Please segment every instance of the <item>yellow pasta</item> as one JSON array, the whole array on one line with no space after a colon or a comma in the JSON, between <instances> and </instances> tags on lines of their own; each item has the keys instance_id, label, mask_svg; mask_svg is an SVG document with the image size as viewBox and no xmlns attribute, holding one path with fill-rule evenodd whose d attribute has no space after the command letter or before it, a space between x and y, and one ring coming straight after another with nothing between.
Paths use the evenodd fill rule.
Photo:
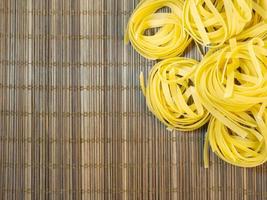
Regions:
<instances>
[{"instance_id":1,"label":"yellow pasta","mask_svg":"<svg viewBox=\"0 0 267 200\"><path fill-rule=\"evenodd\" d=\"M159 59L164 59L159 62L150 70L146 87L143 74L140 74L140 85L145 96L148 109L170 130L191 131L199 128L209 121L204 148L204 165L208 168L208 151L209 145L213 152L225 161L233 165L243 167L254 167L267 162L267 0L141 0L131 16L126 30L125 41L130 41L135 50L146 58L154 60ZM198 49L202 53L200 45L211 47L200 63L192 59L179 57L191 41L191 37L195 40ZM164 13L159 11L164 8L169 8L169 13ZM156 34L146 34L150 31Z\"/></svg>"},{"instance_id":2,"label":"yellow pasta","mask_svg":"<svg viewBox=\"0 0 267 200\"><path fill-rule=\"evenodd\" d=\"M249 23L252 17L252 0L190 0L186 0L184 5L183 14L183 20L185 28L196 41L206 46L220 46L225 43L226 40L239 33L243 30L247 23Z\"/></svg>"},{"instance_id":3,"label":"yellow pasta","mask_svg":"<svg viewBox=\"0 0 267 200\"><path fill-rule=\"evenodd\" d=\"M264 28L266 34L266 23L262 20L267 18L267 14L266 9L267 7L266 2L258 0L253 1L249 0L186 0L183 11L183 22L186 29L193 38L198 42L206 46L217 47L222 45L229 40L232 36L237 36L237 39L243 40L248 38L249 36L254 37L252 35L256 36L260 36L256 31L263 31L262 26L258 23L262 24L265 23ZM238 37L237 34L243 34Z\"/></svg>"},{"instance_id":4,"label":"yellow pasta","mask_svg":"<svg viewBox=\"0 0 267 200\"><path fill-rule=\"evenodd\" d=\"M265 20L263 19L266 19L266 11L263 10L266 10L267 6L266 0L253 0L252 3L253 12L252 13L252 18L250 22L248 23L247 24L244 30L245 31L249 28Z\"/></svg>"},{"instance_id":5,"label":"yellow pasta","mask_svg":"<svg viewBox=\"0 0 267 200\"><path fill-rule=\"evenodd\" d=\"M157 59L163 59L173 57L179 55L183 53L185 49L191 41L190 37L184 30L182 24L182 13L183 1L179 0L142 0L139 4L134 11L129 20L125 36L125 42L130 41L132 45L136 51L146 58L154 60ZM158 12L160 9L168 7L171 10L168 13ZM147 32L152 29L159 29L154 35L148 35Z\"/></svg>"},{"instance_id":6,"label":"yellow pasta","mask_svg":"<svg viewBox=\"0 0 267 200\"><path fill-rule=\"evenodd\" d=\"M242 167L254 167L263 164L267 159L267 115L266 104L262 104L262 106L257 106L252 108L245 113L241 114L246 122L246 120L252 121L253 126L239 124L239 127L244 130L248 134L244 137L242 137L236 132L232 130L231 131L231 127L227 127L224 123L217 119L212 117L210 121L206 137L204 151L204 162L206 169L208 166L208 145L210 144L212 151L222 159L230 164Z\"/></svg>"},{"instance_id":7,"label":"yellow pasta","mask_svg":"<svg viewBox=\"0 0 267 200\"><path fill-rule=\"evenodd\" d=\"M230 42L230 46L226 46L218 50L211 50L205 57L200 64L196 76L196 85L197 91L204 105L209 108L208 110L213 114L211 110L215 109L227 116L231 116L230 111L234 111L238 112L245 111L251 107L262 102L267 101L267 69L266 65L267 61L267 43L257 37L249 42L241 43L236 44L234 40Z\"/></svg>"},{"instance_id":8,"label":"yellow pasta","mask_svg":"<svg viewBox=\"0 0 267 200\"><path fill-rule=\"evenodd\" d=\"M196 82L195 80L196 89L202 103L214 118L210 122L208 133L209 142L220 157L230 163L240 166L254 166L261 163L261 158L253 163L238 160L235 156L230 153L232 160L218 150L224 147L228 149L228 145L234 145L232 139L227 145L221 136L226 137L234 135L238 137L238 142L240 138L247 139L243 141L253 141L257 140L257 144L261 144L263 135L267 133L263 131L260 132L256 129L259 129L255 119L247 112L258 105L267 101L267 43L257 37L250 41L243 43L236 43L234 39L230 41L230 45L218 50L211 50L205 57L199 65L196 75ZM235 162L235 157L238 161Z\"/></svg>"},{"instance_id":9,"label":"yellow pasta","mask_svg":"<svg viewBox=\"0 0 267 200\"><path fill-rule=\"evenodd\" d=\"M254 10L253 14L252 19L246 26L244 30L236 36L236 39L239 41L244 41L248 39L252 39L256 37L260 38L265 39L267 38L267 10L267 1L265 0L254 0L252 6Z\"/></svg>"},{"instance_id":10,"label":"yellow pasta","mask_svg":"<svg viewBox=\"0 0 267 200\"><path fill-rule=\"evenodd\" d=\"M151 112L170 129L185 131L195 130L205 124L209 119L209 114L206 109L204 109L195 90L194 83L194 73L198 64L196 60L178 57L167 59L156 64L150 71L146 88L144 85L144 81L142 73L140 78L143 91L146 98L147 104Z\"/></svg>"},{"instance_id":11,"label":"yellow pasta","mask_svg":"<svg viewBox=\"0 0 267 200\"><path fill-rule=\"evenodd\" d=\"M239 41L243 41L250 40L254 38L260 38L264 40L266 40L267 38L267 23L263 21L261 22L260 22L236 36L236 39Z\"/></svg>"}]
</instances>

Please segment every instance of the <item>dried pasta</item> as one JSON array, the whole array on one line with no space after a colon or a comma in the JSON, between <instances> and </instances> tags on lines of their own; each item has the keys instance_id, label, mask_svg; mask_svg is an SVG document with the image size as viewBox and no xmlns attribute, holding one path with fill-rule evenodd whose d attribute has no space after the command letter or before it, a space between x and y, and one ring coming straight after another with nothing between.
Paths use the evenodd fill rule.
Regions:
<instances>
[{"instance_id":1,"label":"dried pasta","mask_svg":"<svg viewBox=\"0 0 267 200\"><path fill-rule=\"evenodd\" d=\"M208 168L208 150L210 145L212 151L222 159L230 164L241 167L254 167L267 162L267 10L267 0L141 0L131 16L126 30L125 41L130 41L135 50L146 58L154 60L161 60L150 70L146 86L142 72L140 76L140 84L149 110L170 130L191 131L199 128L209 122L204 148L204 165ZM189 58L177 57L182 54L193 38L202 57L201 63ZM207 54L203 55L200 44L210 48ZM168 8L168 12L160 12L164 8Z\"/></svg>"},{"instance_id":2,"label":"dried pasta","mask_svg":"<svg viewBox=\"0 0 267 200\"><path fill-rule=\"evenodd\" d=\"M154 113L154 115L170 129L185 131L195 130L205 124L209 118L209 114L206 109L204 109L195 90L194 83L194 73L198 64L195 60L186 58L176 57L174 58L166 59L156 64L150 71L146 88L144 85L144 81L143 74L141 74L141 85L150 111Z\"/></svg>"},{"instance_id":3,"label":"dried pasta","mask_svg":"<svg viewBox=\"0 0 267 200\"><path fill-rule=\"evenodd\" d=\"M196 89L202 103L214 118L210 121L208 133L208 140L211 145L213 150L223 159L232 164L245 167L254 166L263 162L261 158L254 163L246 162L247 158L242 162L235 156L241 152L231 152L236 150L234 146L239 141L248 142L248 144L253 141L258 145L265 141L266 132L266 128L259 128L258 122L255 113L255 109L251 114L250 110L267 101L267 69L266 65L267 61L267 43L257 37L247 42L238 43L231 39L230 44L218 50L211 50L205 57L199 65L196 75L196 82L195 80ZM266 160L266 154L262 154L256 158L260 158L264 155ZM234 135L237 140L229 139ZM224 141L227 136L227 142ZM252 154L248 154L249 158Z\"/></svg>"},{"instance_id":4,"label":"dried pasta","mask_svg":"<svg viewBox=\"0 0 267 200\"><path fill-rule=\"evenodd\" d=\"M209 52L199 65L196 75L196 88L205 106L215 108L223 113L227 115L227 111L235 111L237 112L244 111L257 104L262 102L267 101L267 69L266 65L267 61L267 43L257 37L249 42L239 43L232 42L232 44L221 49Z\"/></svg>"},{"instance_id":5,"label":"dried pasta","mask_svg":"<svg viewBox=\"0 0 267 200\"><path fill-rule=\"evenodd\" d=\"M130 41L135 50L144 57L152 60L170 58L179 55L183 53L185 49L191 41L191 39L188 34L184 30L182 23L182 13L183 1L179 0L145 0L141 1L134 11L129 20L125 36L125 40L126 42ZM168 13L158 12L160 9L168 7L171 10ZM152 29L156 29L160 29L156 33L152 35L148 35L147 32Z\"/></svg>"},{"instance_id":6,"label":"dried pasta","mask_svg":"<svg viewBox=\"0 0 267 200\"><path fill-rule=\"evenodd\" d=\"M259 0L256 1L248 0L186 0L184 5L183 14L183 22L185 28L192 37L198 42L206 46L213 47L217 47L221 46L225 43L231 38L236 36L242 34L238 39L247 39L248 35L252 32L256 34L255 28L260 26L258 23L264 23L263 20L267 18L266 3L262 2Z\"/></svg>"},{"instance_id":7,"label":"dried pasta","mask_svg":"<svg viewBox=\"0 0 267 200\"><path fill-rule=\"evenodd\" d=\"M251 121L252 125L250 126L242 124L239 124L239 127L244 130L248 134L244 137L240 136L239 134L231 129L231 127L227 127L223 122L219 120L214 117L211 118L206 136L204 151L204 161L205 167L208 167L208 144L210 144L212 151L216 153L221 159L233 165L243 167L254 167L262 164L266 162L267 158L267 115L266 104L261 104L263 105L254 107L242 114L244 121Z\"/></svg>"}]
</instances>

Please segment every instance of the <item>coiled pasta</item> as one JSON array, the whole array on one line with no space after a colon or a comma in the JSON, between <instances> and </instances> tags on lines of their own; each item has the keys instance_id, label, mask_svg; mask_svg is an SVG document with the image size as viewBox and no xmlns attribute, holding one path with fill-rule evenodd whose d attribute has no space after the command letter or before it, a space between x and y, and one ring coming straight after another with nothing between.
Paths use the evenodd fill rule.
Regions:
<instances>
[{"instance_id":1,"label":"coiled pasta","mask_svg":"<svg viewBox=\"0 0 267 200\"><path fill-rule=\"evenodd\" d=\"M197 129L206 123L209 119L209 114L206 109L204 109L196 93L194 85L194 73L198 64L196 60L178 57L167 59L156 64L150 71L146 88L144 85L144 79L142 73L140 78L143 91L146 98L147 104L151 112L170 129L174 129L184 131L189 131Z\"/></svg>"},{"instance_id":2,"label":"coiled pasta","mask_svg":"<svg viewBox=\"0 0 267 200\"><path fill-rule=\"evenodd\" d=\"M267 61L267 43L257 37L249 42L235 44L234 40L231 41L231 45L218 50L211 50L205 57L199 65L198 71L196 73L196 88L202 102L205 106L215 117L219 117L220 113L227 116L232 116L230 112L233 111L238 112L245 111L251 107L267 100L267 69L266 65Z\"/></svg>"},{"instance_id":3,"label":"coiled pasta","mask_svg":"<svg viewBox=\"0 0 267 200\"><path fill-rule=\"evenodd\" d=\"M212 0L186 0L183 11L183 19L184 25L186 29L193 38L198 42L206 46L215 47L221 46L229 39L234 36L239 40L244 40L250 37L259 37L262 35L257 32L266 32L266 24L263 20L267 19L267 14L266 9L267 7L266 2L258 0L257 1L247 0ZM242 34L239 36L237 35Z\"/></svg>"},{"instance_id":4,"label":"coiled pasta","mask_svg":"<svg viewBox=\"0 0 267 200\"><path fill-rule=\"evenodd\" d=\"M252 0L190 0L186 0L184 4L183 15L183 20L185 28L196 41L206 46L219 46L224 45L225 41L241 32L243 30L247 23L249 23L252 17Z\"/></svg>"},{"instance_id":5,"label":"coiled pasta","mask_svg":"<svg viewBox=\"0 0 267 200\"><path fill-rule=\"evenodd\" d=\"M157 59L163 59L173 57L179 55L183 53L185 49L191 41L190 37L184 30L182 24L182 12L183 2L180 0L145 0L141 1L134 11L129 20L125 36L125 40L126 42L130 41L132 45L138 53L140 53L143 57L154 60ZM153 35L147 35L146 33L148 30L158 28L159 30ZM168 13L156 12L159 10L166 7L172 10Z\"/></svg>"},{"instance_id":6,"label":"coiled pasta","mask_svg":"<svg viewBox=\"0 0 267 200\"><path fill-rule=\"evenodd\" d=\"M231 129L231 127L226 126L223 122L213 117L211 118L206 136L204 151L204 161L205 167L208 167L208 145L210 144L212 151L218 155L222 159L230 164L242 167L254 167L263 164L267 159L267 115L266 104L262 104L261 106L256 106L242 114L244 120L253 121L251 126L240 124L238 126L248 134L244 137L240 136L239 134Z\"/></svg>"},{"instance_id":7,"label":"coiled pasta","mask_svg":"<svg viewBox=\"0 0 267 200\"><path fill-rule=\"evenodd\" d=\"M257 38L266 39L267 37L267 11L266 13L267 7L267 1L263 0L255 0L253 1L252 2L252 6L254 11L253 13L252 20L248 23L243 31L236 36L236 39L239 41L245 41L249 39Z\"/></svg>"},{"instance_id":8,"label":"coiled pasta","mask_svg":"<svg viewBox=\"0 0 267 200\"><path fill-rule=\"evenodd\" d=\"M208 132L208 140L212 147L219 157L230 163L238 166L249 167L258 165L266 161L266 128L260 128L259 122L254 108L267 101L267 47L265 42L257 37L248 42L238 43L234 40L230 40L230 46L228 45L218 50L211 50L205 57L199 65L196 75L196 82L195 80L196 89L202 103L214 118L210 122ZM261 149L253 153L248 149L251 142L258 147L263 144L264 151ZM238 146L238 142L244 145ZM262 110L266 111L266 106ZM240 159L243 155L244 160ZM235 148L239 148L238 152Z\"/></svg>"},{"instance_id":9,"label":"coiled pasta","mask_svg":"<svg viewBox=\"0 0 267 200\"><path fill-rule=\"evenodd\" d=\"M267 38L267 23L262 21L262 22L259 23L255 25L248 29L236 36L236 39L239 41L245 41L250 40L254 38L260 38L264 40L266 40Z\"/></svg>"},{"instance_id":10,"label":"coiled pasta","mask_svg":"<svg viewBox=\"0 0 267 200\"><path fill-rule=\"evenodd\" d=\"M191 131L199 128L209 121L204 148L204 165L208 168L208 147L223 160L236 166L245 167L254 167L267 162L267 11L267 0L142 0L131 16L126 30L125 41L130 41L135 50L146 58L154 60L158 59L163 61L158 62L149 72L147 86L145 86L143 74L140 74L140 85L145 96L148 109L170 130ZM191 41L192 37L202 55L200 44L211 48L199 64L196 60L176 56L182 54ZM167 7L171 12L161 14L160 10ZM155 35L146 33L155 31Z\"/></svg>"}]
</instances>

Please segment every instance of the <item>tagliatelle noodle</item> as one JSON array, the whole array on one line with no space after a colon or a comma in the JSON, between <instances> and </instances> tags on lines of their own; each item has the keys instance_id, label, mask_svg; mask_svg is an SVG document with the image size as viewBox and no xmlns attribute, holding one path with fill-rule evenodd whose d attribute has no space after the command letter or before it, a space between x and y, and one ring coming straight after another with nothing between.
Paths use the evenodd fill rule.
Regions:
<instances>
[{"instance_id":1,"label":"tagliatelle noodle","mask_svg":"<svg viewBox=\"0 0 267 200\"><path fill-rule=\"evenodd\" d=\"M207 169L209 161L208 156L208 145L210 145L213 152L225 161L233 165L243 167L254 167L263 164L267 159L267 113L266 104L262 104L252 108L244 114L244 120L249 120L253 119L254 127L245 126L244 124L239 126L247 132L246 137L242 137L237 133L233 131L230 127L225 126L225 124L216 118L212 117L209 123L208 130L206 136L204 148L204 164Z\"/></svg>"},{"instance_id":2,"label":"tagliatelle noodle","mask_svg":"<svg viewBox=\"0 0 267 200\"><path fill-rule=\"evenodd\" d=\"M171 130L173 129L183 131L191 131L199 128L209 120L209 114L206 109L204 109L195 90L194 83L194 76L197 65L197 61L186 58L177 57L173 58L167 59L156 64L150 71L146 87L145 88L143 74L140 75L141 86L149 108L152 113Z\"/></svg>"},{"instance_id":3,"label":"tagliatelle noodle","mask_svg":"<svg viewBox=\"0 0 267 200\"><path fill-rule=\"evenodd\" d=\"M252 15L252 16L251 20L247 23L245 28L242 32L247 30L248 29L261 22L265 20L263 19L266 19L266 11L263 10L266 10L267 6L266 2L263 2L266 0L252 0L252 4L251 5L253 10Z\"/></svg>"},{"instance_id":4,"label":"tagliatelle noodle","mask_svg":"<svg viewBox=\"0 0 267 200\"><path fill-rule=\"evenodd\" d=\"M146 87L143 74L140 75L140 84L150 111L171 130L191 131L200 127L210 120L204 146L204 165L208 168L208 148L211 147L212 151L225 161L236 166L245 167L254 167L265 163L267 159L267 0L184 0L142 0L136 8L131 17L128 24L125 38L126 42L130 41L133 47L143 56L149 59L166 59L156 64L150 71ZM190 36L198 43L211 48L199 64L194 60L185 58L173 57L181 54L191 41ZM160 13L159 10L168 6L170 13ZM148 35L147 31L154 31L159 30L153 35ZM197 46L201 52L201 48Z\"/></svg>"},{"instance_id":5,"label":"tagliatelle noodle","mask_svg":"<svg viewBox=\"0 0 267 200\"><path fill-rule=\"evenodd\" d=\"M143 56L143 57L154 60L157 59L164 59L176 56L182 54L191 41L191 39L187 33L184 30L182 22L182 13L183 1L179 0L142 0L133 12L129 20L125 36L125 42L130 41L135 50ZM152 29L156 29L157 27L158 31L153 35L147 35L146 32ZM165 13L158 11L163 8L169 8L171 12Z\"/></svg>"},{"instance_id":6,"label":"tagliatelle noodle","mask_svg":"<svg viewBox=\"0 0 267 200\"><path fill-rule=\"evenodd\" d=\"M254 0L252 4L253 10L254 10L252 18L252 20L250 21L242 32L236 36L236 39L239 41L245 41L248 39L252 39L256 37L258 38L265 39L267 38L267 1L265 0Z\"/></svg>"},{"instance_id":7,"label":"tagliatelle noodle","mask_svg":"<svg viewBox=\"0 0 267 200\"><path fill-rule=\"evenodd\" d=\"M243 32L236 36L236 39L239 41L246 41L255 38L260 38L264 40L266 40L267 38L267 23L263 21L262 21L248 29L243 31Z\"/></svg>"},{"instance_id":8,"label":"tagliatelle noodle","mask_svg":"<svg viewBox=\"0 0 267 200\"><path fill-rule=\"evenodd\" d=\"M258 118L255 117L255 111L253 110L253 117L247 112L256 106L267 101L267 43L257 37L248 42L238 43L234 40L230 40L230 46L226 46L218 50L210 50L200 64L196 74L196 79L195 83L197 92L201 102L214 118L210 122L208 133L208 140L211 145L213 150L223 159L232 164L245 167L256 166L266 160L266 154L254 154L257 158L255 162L248 162L248 158L242 161L234 157L229 151L222 153L228 149L230 144L233 151L235 150L234 146L237 141L230 139L227 144L224 140L226 137L234 135L238 138L237 140L247 141L248 145L250 140L256 142L257 145L261 144L263 139L266 140L266 131L259 130L259 125ZM207 165L207 156L205 156L205 162ZM264 150L266 145L264 141ZM204 148L207 149L207 143ZM248 154L249 158L252 154ZM260 128L264 130L265 128Z\"/></svg>"},{"instance_id":9,"label":"tagliatelle noodle","mask_svg":"<svg viewBox=\"0 0 267 200\"><path fill-rule=\"evenodd\" d=\"M202 44L206 46L217 47L222 45L231 37L236 35L241 32L244 28L250 21L252 17L252 0L190 0L186 0L184 5L183 14L183 21L185 28L193 38L193 39Z\"/></svg>"},{"instance_id":10,"label":"tagliatelle noodle","mask_svg":"<svg viewBox=\"0 0 267 200\"><path fill-rule=\"evenodd\" d=\"M226 46L218 50L210 50L199 65L199 67L196 73L196 86L197 92L202 102L212 115L230 124L235 124L231 122L231 120L246 124L246 123L231 112L240 112L245 111L259 103L267 101L267 43L256 37L249 42L241 43L235 43L233 39L230 46Z\"/></svg>"}]
</instances>

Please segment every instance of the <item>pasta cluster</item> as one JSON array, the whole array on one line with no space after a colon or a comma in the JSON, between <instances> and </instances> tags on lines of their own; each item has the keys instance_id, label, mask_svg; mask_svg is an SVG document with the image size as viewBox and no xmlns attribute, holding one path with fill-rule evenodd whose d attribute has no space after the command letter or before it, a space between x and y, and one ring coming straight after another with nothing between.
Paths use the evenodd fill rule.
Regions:
<instances>
[{"instance_id":1,"label":"pasta cluster","mask_svg":"<svg viewBox=\"0 0 267 200\"><path fill-rule=\"evenodd\" d=\"M267 43L257 37L247 42L237 43L230 41L230 45L227 45L223 48L208 53L199 65L197 70L195 83L197 93L202 103L212 116L207 133L206 143L210 143L212 150L222 159L237 166L250 167L259 165L266 161L267 157L267 117L267 112L266 108L267 98ZM207 159L205 159L205 165L207 166Z\"/></svg>"},{"instance_id":2,"label":"pasta cluster","mask_svg":"<svg viewBox=\"0 0 267 200\"><path fill-rule=\"evenodd\" d=\"M254 167L267 162L267 2L263 0L160 0L142 0L133 12L128 24L125 36L126 42L130 41L135 50L146 58L158 61L149 72L148 79L145 86L144 74L140 74L140 84L149 109L169 130L192 131L197 129L208 123L204 149L204 165L208 168L208 151L209 145L214 153L223 160L233 165L243 167ZM180 57L191 42L191 40L210 49L200 62L190 58Z\"/></svg>"}]
</instances>

